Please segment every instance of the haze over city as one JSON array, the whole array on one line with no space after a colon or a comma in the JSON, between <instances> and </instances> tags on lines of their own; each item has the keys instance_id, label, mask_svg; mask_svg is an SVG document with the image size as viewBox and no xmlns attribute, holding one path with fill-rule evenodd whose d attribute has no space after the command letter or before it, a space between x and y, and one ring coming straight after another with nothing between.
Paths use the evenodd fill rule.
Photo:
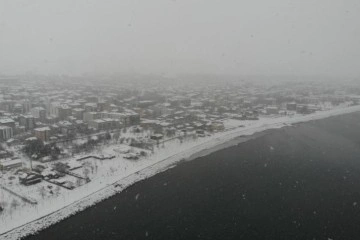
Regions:
<instances>
[{"instance_id":1,"label":"haze over city","mask_svg":"<svg viewBox=\"0 0 360 240\"><path fill-rule=\"evenodd\" d=\"M233 239L252 240L359 239L360 203L360 0L319 0L313 1L271 0L0 0L0 240L90 240L135 239L151 240Z\"/></svg>"},{"instance_id":2,"label":"haze over city","mask_svg":"<svg viewBox=\"0 0 360 240\"><path fill-rule=\"evenodd\" d=\"M360 71L360 14L360 2L355 0L337 1L332 0L300 1L276 0L272 1L204 0L166 0L150 1L114 0L104 1L66 0L58 1L38 0L32 1L0 0L0 74L8 75L32 73L43 74L59 74L80 75L85 73L96 74L125 73L174 75L179 74L191 74L278 75L315 75L357 77Z\"/></svg>"}]
</instances>

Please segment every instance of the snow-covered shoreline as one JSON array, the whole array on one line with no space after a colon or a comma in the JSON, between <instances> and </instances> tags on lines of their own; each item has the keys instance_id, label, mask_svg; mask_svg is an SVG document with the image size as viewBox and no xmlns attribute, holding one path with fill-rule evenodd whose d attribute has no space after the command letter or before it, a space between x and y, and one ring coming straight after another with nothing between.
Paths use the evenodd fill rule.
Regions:
<instances>
[{"instance_id":1,"label":"snow-covered shoreline","mask_svg":"<svg viewBox=\"0 0 360 240\"><path fill-rule=\"evenodd\" d=\"M85 196L78 195L78 199L74 198L69 203L65 202L63 206L56 206L43 212L33 219L23 219L28 222L20 222L18 226L11 224L0 227L0 239L18 239L27 235L33 234L40 230L50 226L70 216L110 197L137 182L155 175L168 169L174 166L179 162L183 160L192 160L230 146L235 145L239 142L238 136L249 136L263 131L269 129L279 128L297 123L304 122L360 111L360 106L351 106L353 107L339 108L323 111L308 115L291 117L288 116L268 119L262 119L250 126L234 128L232 130L215 134L194 145L189 145L185 147L177 149L172 155L165 155L165 157L157 156L157 159L153 159L152 163L126 175L113 176L107 183L105 187L99 188Z\"/></svg>"}]
</instances>

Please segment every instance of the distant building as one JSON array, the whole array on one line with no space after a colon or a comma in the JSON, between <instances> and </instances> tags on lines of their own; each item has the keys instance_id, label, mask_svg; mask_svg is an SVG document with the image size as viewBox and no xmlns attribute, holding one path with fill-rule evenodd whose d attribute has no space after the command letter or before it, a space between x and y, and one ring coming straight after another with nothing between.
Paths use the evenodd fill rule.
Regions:
<instances>
[{"instance_id":1,"label":"distant building","mask_svg":"<svg viewBox=\"0 0 360 240\"><path fill-rule=\"evenodd\" d=\"M221 122L213 122L209 124L208 127L210 131L223 131L225 128L224 124Z\"/></svg>"},{"instance_id":2,"label":"distant building","mask_svg":"<svg viewBox=\"0 0 360 240\"><path fill-rule=\"evenodd\" d=\"M90 103L86 103L84 106L85 111L88 112L93 112L97 111L97 103L92 102Z\"/></svg>"},{"instance_id":3,"label":"distant building","mask_svg":"<svg viewBox=\"0 0 360 240\"><path fill-rule=\"evenodd\" d=\"M171 107L178 107L182 105L185 106L190 106L191 104L191 100L190 98L182 97L175 97L168 100L168 103L169 101Z\"/></svg>"},{"instance_id":4,"label":"distant building","mask_svg":"<svg viewBox=\"0 0 360 240\"><path fill-rule=\"evenodd\" d=\"M146 100L144 101L139 101L137 104L138 107L143 108L147 108L153 105L155 105L155 102L154 101Z\"/></svg>"},{"instance_id":5,"label":"distant building","mask_svg":"<svg viewBox=\"0 0 360 240\"><path fill-rule=\"evenodd\" d=\"M139 114L135 112L130 110L131 111L123 112L102 112L101 115L102 118L107 118L116 119L121 122L124 126L136 125L140 124L140 116Z\"/></svg>"},{"instance_id":6,"label":"distant building","mask_svg":"<svg viewBox=\"0 0 360 240\"><path fill-rule=\"evenodd\" d=\"M109 118L103 118L105 119L101 119L106 122L106 128L107 130L112 129L116 129L120 127L120 122L118 120Z\"/></svg>"},{"instance_id":7,"label":"distant building","mask_svg":"<svg viewBox=\"0 0 360 240\"><path fill-rule=\"evenodd\" d=\"M22 104L18 103L17 102L14 106L13 110L12 111L12 112L17 114L21 114L25 113L24 109Z\"/></svg>"},{"instance_id":8,"label":"distant building","mask_svg":"<svg viewBox=\"0 0 360 240\"><path fill-rule=\"evenodd\" d=\"M91 103L97 103L98 101L98 97L94 96L89 96L85 98L85 100Z\"/></svg>"},{"instance_id":9,"label":"distant building","mask_svg":"<svg viewBox=\"0 0 360 240\"><path fill-rule=\"evenodd\" d=\"M58 110L61 104L58 102L51 102L49 106L49 111L50 109L49 115L53 117L58 117L59 115Z\"/></svg>"},{"instance_id":10,"label":"distant building","mask_svg":"<svg viewBox=\"0 0 360 240\"><path fill-rule=\"evenodd\" d=\"M0 126L0 141L5 141L13 137L13 129L11 127L7 126Z\"/></svg>"},{"instance_id":11,"label":"distant building","mask_svg":"<svg viewBox=\"0 0 360 240\"><path fill-rule=\"evenodd\" d=\"M105 130L106 128L106 122L104 120L100 119L94 119L96 120L89 121L89 127L97 130Z\"/></svg>"},{"instance_id":12,"label":"distant building","mask_svg":"<svg viewBox=\"0 0 360 240\"><path fill-rule=\"evenodd\" d=\"M152 114L153 117L157 117L163 115L169 115L173 113L175 111L167 107L171 105L167 103L164 104L158 104L148 107L150 108L148 109L153 111Z\"/></svg>"},{"instance_id":13,"label":"distant building","mask_svg":"<svg viewBox=\"0 0 360 240\"><path fill-rule=\"evenodd\" d=\"M7 171L15 168L22 167L22 161L18 159L14 160L4 161L0 162L0 170L5 171Z\"/></svg>"},{"instance_id":14,"label":"distant building","mask_svg":"<svg viewBox=\"0 0 360 240\"><path fill-rule=\"evenodd\" d=\"M32 115L37 119L42 122L45 122L46 120L46 110L42 107L35 107L30 110L31 114Z\"/></svg>"},{"instance_id":15,"label":"distant building","mask_svg":"<svg viewBox=\"0 0 360 240\"><path fill-rule=\"evenodd\" d=\"M286 109L290 111L296 111L297 107L297 104L295 103L287 103L286 105Z\"/></svg>"},{"instance_id":16,"label":"distant building","mask_svg":"<svg viewBox=\"0 0 360 240\"><path fill-rule=\"evenodd\" d=\"M24 100L22 103L23 114L24 113L29 113L32 105L30 101L28 100Z\"/></svg>"},{"instance_id":17,"label":"distant building","mask_svg":"<svg viewBox=\"0 0 360 240\"><path fill-rule=\"evenodd\" d=\"M81 131L79 132L86 131L88 127L88 126L89 125L82 120L76 120L74 124L75 124L77 130Z\"/></svg>"},{"instance_id":18,"label":"distant building","mask_svg":"<svg viewBox=\"0 0 360 240\"><path fill-rule=\"evenodd\" d=\"M62 121L58 123L59 126L61 130L61 133L66 135L68 134L75 133L76 129L76 126L70 122L68 121Z\"/></svg>"},{"instance_id":19,"label":"distant building","mask_svg":"<svg viewBox=\"0 0 360 240\"><path fill-rule=\"evenodd\" d=\"M8 112L12 112L14 108L15 104L15 101L9 100L5 100L7 101L2 101L0 104L0 108L5 111Z\"/></svg>"},{"instance_id":20,"label":"distant building","mask_svg":"<svg viewBox=\"0 0 360 240\"><path fill-rule=\"evenodd\" d=\"M72 112L71 108L67 105L66 104L62 104L58 109L58 116L59 120L63 120L67 119L70 115L71 117Z\"/></svg>"},{"instance_id":21,"label":"distant building","mask_svg":"<svg viewBox=\"0 0 360 240\"><path fill-rule=\"evenodd\" d=\"M75 108L73 109L72 110L72 117L73 115L76 119L80 120L83 120L83 116L84 116L85 109L79 108Z\"/></svg>"},{"instance_id":22,"label":"distant building","mask_svg":"<svg viewBox=\"0 0 360 240\"><path fill-rule=\"evenodd\" d=\"M26 132L25 127L26 126L18 126L20 125L16 126L14 133L15 134L22 134Z\"/></svg>"},{"instance_id":23,"label":"distant building","mask_svg":"<svg viewBox=\"0 0 360 240\"><path fill-rule=\"evenodd\" d=\"M79 99L78 98L77 103L79 103L81 108L85 108L84 107L87 102L85 99Z\"/></svg>"},{"instance_id":24,"label":"distant building","mask_svg":"<svg viewBox=\"0 0 360 240\"><path fill-rule=\"evenodd\" d=\"M72 102L74 103L68 103L68 106L73 109L77 108L81 108L83 106L81 104L77 102Z\"/></svg>"},{"instance_id":25,"label":"distant building","mask_svg":"<svg viewBox=\"0 0 360 240\"><path fill-rule=\"evenodd\" d=\"M84 112L83 115L83 120L84 122L88 122L92 121L96 119L99 119L101 115L99 114L101 113L95 112Z\"/></svg>"},{"instance_id":26,"label":"distant building","mask_svg":"<svg viewBox=\"0 0 360 240\"><path fill-rule=\"evenodd\" d=\"M276 104L276 99L274 98L266 98L262 100L257 101L259 102L259 103L268 105L272 105Z\"/></svg>"},{"instance_id":27,"label":"distant building","mask_svg":"<svg viewBox=\"0 0 360 240\"><path fill-rule=\"evenodd\" d=\"M308 106L305 104L299 104L296 109L297 113L303 114L307 114L309 113Z\"/></svg>"},{"instance_id":28,"label":"distant building","mask_svg":"<svg viewBox=\"0 0 360 240\"><path fill-rule=\"evenodd\" d=\"M48 141L50 137L50 135L51 129L48 127L41 127L43 128L38 128L34 129L35 136L39 139L41 139L43 141Z\"/></svg>"},{"instance_id":29,"label":"distant building","mask_svg":"<svg viewBox=\"0 0 360 240\"><path fill-rule=\"evenodd\" d=\"M55 124L57 122L57 118L52 116L47 116L45 120L45 123L50 124Z\"/></svg>"},{"instance_id":30,"label":"distant building","mask_svg":"<svg viewBox=\"0 0 360 240\"><path fill-rule=\"evenodd\" d=\"M266 114L278 114L279 112L279 111L278 107L274 106L268 106L270 107L266 107Z\"/></svg>"},{"instance_id":31,"label":"distant building","mask_svg":"<svg viewBox=\"0 0 360 240\"><path fill-rule=\"evenodd\" d=\"M108 109L109 106L108 105L105 101L99 101L97 104L97 110L100 111L106 111L104 110Z\"/></svg>"},{"instance_id":32,"label":"distant building","mask_svg":"<svg viewBox=\"0 0 360 240\"><path fill-rule=\"evenodd\" d=\"M25 131L31 130L35 128L35 120L33 116L31 115L23 115L19 117L19 121L20 125L25 127Z\"/></svg>"},{"instance_id":33,"label":"distant building","mask_svg":"<svg viewBox=\"0 0 360 240\"><path fill-rule=\"evenodd\" d=\"M140 124L140 115L135 113L133 114L129 114L129 125L136 125Z\"/></svg>"},{"instance_id":34,"label":"distant building","mask_svg":"<svg viewBox=\"0 0 360 240\"><path fill-rule=\"evenodd\" d=\"M7 118L2 118L4 119L0 119L0 125L3 126L8 126L12 128L14 131L15 127L15 121L13 119Z\"/></svg>"}]
</instances>

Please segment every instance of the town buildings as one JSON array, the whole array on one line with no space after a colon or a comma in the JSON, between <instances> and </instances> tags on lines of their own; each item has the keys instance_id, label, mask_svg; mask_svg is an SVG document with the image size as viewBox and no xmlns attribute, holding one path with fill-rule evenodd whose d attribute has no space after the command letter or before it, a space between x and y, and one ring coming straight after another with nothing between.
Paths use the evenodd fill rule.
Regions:
<instances>
[{"instance_id":1,"label":"town buildings","mask_svg":"<svg viewBox=\"0 0 360 240\"><path fill-rule=\"evenodd\" d=\"M74 139L87 139L93 135L126 131L133 126L139 131L149 131L148 138L161 135L165 138L178 135L194 133L203 136L210 132L225 131L224 122L232 120L245 121L255 121L263 117L273 117L289 114L307 114L336 106L340 104L360 104L360 91L356 88L316 85L299 87L288 84L279 84L275 87L268 88L266 84L257 84L241 82L202 84L184 84L180 80L173 86L165 84L154 85L150 88L132 85L132 83L124 84L99 85L84 81L81 85L68 81L66 85L54 83L34 84L27 82L20 89L16 86L0 86L3 95L0 99L0 141L5 142L12 146L24 144L25 139L34 138L46 143L55 143L67 141ZM30 89L26 93L23 89ZM307 92L310 87L312 92Z\"/></svg>"}]
</instances>

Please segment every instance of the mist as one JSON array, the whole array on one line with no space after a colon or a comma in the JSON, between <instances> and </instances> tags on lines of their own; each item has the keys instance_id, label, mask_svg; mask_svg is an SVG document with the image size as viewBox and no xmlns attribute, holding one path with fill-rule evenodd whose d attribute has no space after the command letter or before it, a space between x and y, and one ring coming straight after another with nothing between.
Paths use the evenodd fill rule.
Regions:
<instances>
[{"instance_id":1,"label":"mist","mask_svg":"<svg viewBox=\"0 0 360 240\"><path fill-rule=\"evenodd\" d=\"M0 0L0 74L23 74L27 73L46 74L67 74L71 75L127 73L134 74L160 74L172 76L179 74L221 74L244 75L312 75L358 77L360 70L360 2L355 0L339 1L291 1L285 0L263 1L247 1L229 0L225 1L207 0L164 0L148 1L116 0L102 1L69 0L55 1L42 0L28 1Z\"/></svg>"}]
</instances>

